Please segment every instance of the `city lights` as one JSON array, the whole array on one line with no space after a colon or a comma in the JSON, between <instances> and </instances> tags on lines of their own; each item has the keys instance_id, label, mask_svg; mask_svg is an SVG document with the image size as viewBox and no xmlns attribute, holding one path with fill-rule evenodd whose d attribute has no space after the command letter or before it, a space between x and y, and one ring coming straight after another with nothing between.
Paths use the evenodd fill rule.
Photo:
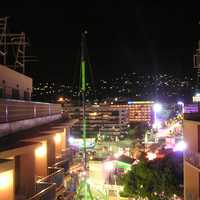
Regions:
<instances>
[{"instance_id":1,"label":"city lights","mask_svg":"<svg viewBox=\"0 0 200 200\"><path fill-rule=\"evenodd\" d=\"M156 129L156 130L161 128L161 124L158 120L157 117L157 113L161 112L162 108L162 105L160 103L156 103L153 105L154 115L154 121L153 128Z\"/></svg>"},{"instance_id":2,"label":"city lights","mask_svg":"<svg viewBox=\"0 0 200 200\"><path fill-rule=\"evenodd\" d=\"M89 113L89 115L93 116L97 116L97 112L92 112L94 113Z\"/></svg>"},{"instance_id":3,"label":"city lights","mask_svg":"<svg viewBox=\"0 0 200 200\"><path fill-rule=\"evenodd\" d=\"M114 153L114 157L117 158L118 158L124 153L121 151L117 151L119 152Z\"/></svg>"},{"instance_id":4,"label":"city lights","mask_svg":"<svg viewBox=\"0 0 200 200\"><path fill-rule=\"evenodd\" d=\"M59 97L58 102L63 102L64 100L64 98L63 97Z\"/></svg>"},{"instance_id":5,"label":"city lights","mask_svg":"<svg viewBox=\"0 0 200 200\"><path fill-rule=\"evenodd\" d=\"M156 154L151 152L147 152L147 156L145 156L149 159L147 160L153 160L157 158L157 155Z\"/></svg>"}]
</instances>

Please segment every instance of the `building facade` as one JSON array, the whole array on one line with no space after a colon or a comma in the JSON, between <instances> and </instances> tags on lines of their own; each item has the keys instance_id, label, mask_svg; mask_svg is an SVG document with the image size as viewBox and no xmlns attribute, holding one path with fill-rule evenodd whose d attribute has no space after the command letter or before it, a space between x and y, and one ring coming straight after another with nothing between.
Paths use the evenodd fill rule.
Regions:
<instances>
[{"instance_id":1,"label":"building facade","mask_svg":"<svg viewBox=\"0 0 200 200\"><path fill-rule=\"evenodd\" d=\"M189 114L185 114L184 125L184 141L186 142L187 146L187 150L185 151L184 160L184 199L187 200L199 200L200 198L200 113L187 113Z\"/></svg>"},{"instance_id":2,"label":"building facade","mask_svg":"<svg viewBox=\"0 0 200 200\"><path fill-rule=\"evenodd\" d=\"M154 102L152 101L132 101L125 104L115 104L110 106L113 108L123 109L128 111L128 121L129 123L136 122L141 122L152 123L154 119L153 118L153 106Z\"/></svg>"},{"instance_id":3,"label":"building facade","mask_svg":"<svg viewBox=\"0 0 200 200\"><path fill-rule=\"evenodd\" d=\"M29 100L31 99L32 89L32 79L29 77L25 75L15 71L3 65L0 65L0 98L5 98L18 99Z\"/></svg>"}]
</instances>

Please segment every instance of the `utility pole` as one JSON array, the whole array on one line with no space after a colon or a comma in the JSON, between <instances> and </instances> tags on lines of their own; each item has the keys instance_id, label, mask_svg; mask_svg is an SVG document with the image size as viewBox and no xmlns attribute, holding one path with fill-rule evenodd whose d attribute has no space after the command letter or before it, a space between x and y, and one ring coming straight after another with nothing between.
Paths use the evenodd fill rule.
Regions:
<instances>
[{"instance_id":1,"label":"utility pole","mask_svg":"<svg viewBox=\"0 0 200 200\"><path fill-rule=\"evenodd\" d=\"M85 47L86 37L87 31L85 31L81 33L81 86L82 102L82 106L83 112L82 116L83 132L83 160L84 170L82 174L83 175L83 179L80 184L77 194L76 199L92 200L94 199L91 192L90 186L88 182L88 167L87 156L86 137L86 119L85 106L86 108L85 101L86 83L86 71L85 52Z\"/></svg>"}]
</instances>

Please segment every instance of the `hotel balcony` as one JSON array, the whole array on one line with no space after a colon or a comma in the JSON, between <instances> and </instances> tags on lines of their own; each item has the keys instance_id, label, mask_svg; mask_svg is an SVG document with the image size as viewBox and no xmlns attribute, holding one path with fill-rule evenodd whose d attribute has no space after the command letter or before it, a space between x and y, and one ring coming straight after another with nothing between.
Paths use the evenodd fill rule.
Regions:
<instances>
[{"instance_id":1,"label":"hotel balcony","mask_svg":"<svg viewBox=\"0 0 200 200\"><path fill-rule=\"evenodd\" d=\"M36 187L38 188L37 193L31 197L26 200L55 200L56 196L56 185L55 183L39 182L41 183L37 183Z\"/></svg>"},{"instance_id":2,"label":"hotel balcony","mask_svg":"<svg viewBox=\"0 0 200 200\"><path fill-rule=\"evenodd\" d=\"M36 193L31 197L26 200L54 200L58 194L60 190L64 189L64 169L61 168L49 167L49 175L43 178L38 180L36 183Z\"/></svg>"},{"instance_id":3,"label":"hotel balcony","mask_svg":"<svg viewBox=\"0 0 200 200\"><path fill-rule=\"evenodd\" d=\"M0 99L0 181L9 179L11 185L6 183L4 190L0 190L0 196L6 194L5 200L55 200L57 196L63 193L64 187L64 179L69 169L72 157L68 145L68 136L71 126L78 120L68 120L61 111L61 107L59 104L37 103L29 101L8 100Z\"/></svg>"},{"instance_id":4,"label":"hotel balcony","mask_svg":"<svg viewBox=\"0 0 200 200\"><path fill-rule=\"evenodd\" d=\"M58 156L56 157L56 161L54 165L52 166L56 167L59 167L64 169L64 172L68 172L69 168L69 164L72 163L72 156L71 152L69 148L65 148L67 149L62 149L61 152L60 156Z\"/></svg>"}]
</instances>

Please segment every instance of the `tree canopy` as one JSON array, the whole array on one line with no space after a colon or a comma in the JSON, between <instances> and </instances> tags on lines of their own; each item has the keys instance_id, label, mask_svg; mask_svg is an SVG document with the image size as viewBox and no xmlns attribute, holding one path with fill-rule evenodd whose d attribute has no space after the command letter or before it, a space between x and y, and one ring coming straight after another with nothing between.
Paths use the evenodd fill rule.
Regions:
<instances>
[{"instance_id":1,"label":"tree canopy","mask_svg":"<svg viewBox=\"0 0 200 200\"><path fill-rule=\"evenodd\" d=\"M127 174L123 176L121 181L124 186L124 190L121 195L123 196L136 197L141 197L145 198L146 197L151 200L166 200L171 198L175 194L181 197L182 193L182 188L180 187L183 183L183 155L175 153L171 153L162 159L158 159L151 161L143 160L139 162L139 164L133 166L131 170Z\"/></svg>"}]
</instances>

